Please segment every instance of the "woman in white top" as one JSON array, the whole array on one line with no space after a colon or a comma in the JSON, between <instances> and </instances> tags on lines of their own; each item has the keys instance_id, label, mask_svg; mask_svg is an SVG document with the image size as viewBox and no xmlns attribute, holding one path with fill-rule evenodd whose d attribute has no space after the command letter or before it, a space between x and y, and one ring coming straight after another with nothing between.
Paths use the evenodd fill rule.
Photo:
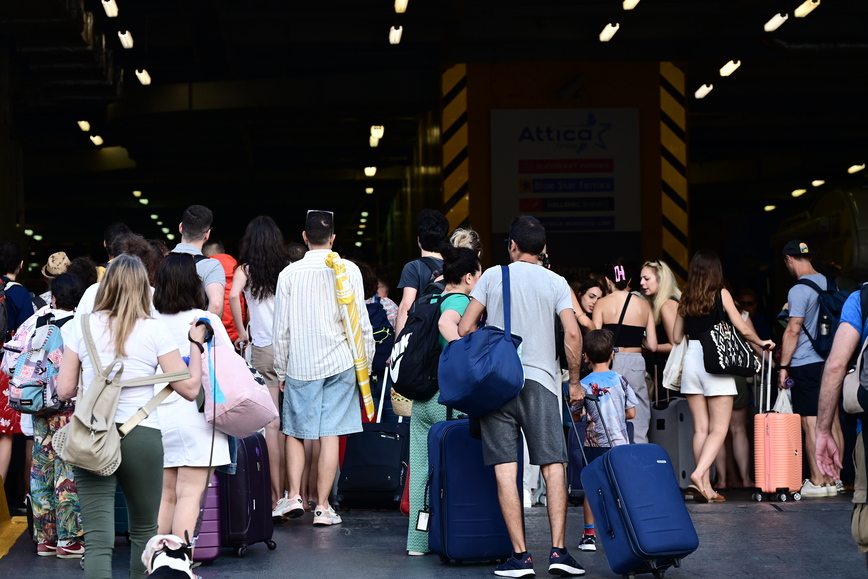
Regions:
<instances>
[{"instance_id":1,"label":"woman in white top","mask_svg":"<svg viewBox=\"0 0 868 579\"><path fill-rule=\"evenodd\" d=\"M158 365L165 373L188 369L169 331L163 323L150 317L151 292L145 267L137 257L121 254L115 258L107 269L98 290L93 315L76 317L65 334L65 351L58 378L58 394L67 401L75 395L80 373L85 393L97 371L88 353L82 325L86 321L89 325L101 363L107 365L117 357L124 363L123 380L158 374ZM147 541L156 533L163 473L163 451L159 420L153 412L121 441L122 462L117 471L109 476L100 476L80 468L74 468L80 502L87 552L84 579L112 579L111 560L114 544L114 494L118 483L124 492L129 516L129 530L132 547L130 557L130 578L144 578L146 571L140 558ZM118 425L124 422L153 397L154 387L150 386L122 388L115 421ZM194 400L201 387L202 374L201 363L190 365L190 378L169 384L185 399ZM198 326L190 329L190 340L203 351L204 327ZM196 359L202 359L197 350Z\"/></svg>"},{"instance_id":2,"label":"woman in white top","mask_svg":"<svg viewBox=\"0 0 868 579\"><path fill-rule=\"evenodd\" d=\"M186 533L193 537L199 512L201 497L213 472L208 468L228 464L230 460L227 436L210 425L195 401L186 400L177 394L173 394L158 408L164 448L162 496L158 524L160 534L172 534L184 538ZM197 274L193 256L189 254L170 254L160 265L156 273L154 299L155 317L168 327L181 354L190 356L192 346L187 337L191 319L208 318L215 332L215 338L226 344L232 343L218 316L206 312L207 299L200 279Z\"/></svg>"},{"instance_id":3,"label":"woman in white top","mask_svg":"<svg viewBox=\"0 0 868 579\"><path fill-rule=\"evenodd\" d=\"M274 309L274 299L278 276L290 262L282 232L271 217L262 215L255 218L249 223L239 245L239 265L235 271L229 299L232 313L238 332L236 346L242 349L251 343L251 363L264 378L276 407L280 412L279 397L279 379L273 367L272 333ZM272 491L272 507L274 516L281 516L289 512L290 502L283 495L284 485L281 480L285 476L284 469L283 436L280 432L280 420L275 420L266 426L266 441L268 449ZM247 302L250 316L250 333L244 328L240 297L243 290Z\"/></svg>"}]
</instances>

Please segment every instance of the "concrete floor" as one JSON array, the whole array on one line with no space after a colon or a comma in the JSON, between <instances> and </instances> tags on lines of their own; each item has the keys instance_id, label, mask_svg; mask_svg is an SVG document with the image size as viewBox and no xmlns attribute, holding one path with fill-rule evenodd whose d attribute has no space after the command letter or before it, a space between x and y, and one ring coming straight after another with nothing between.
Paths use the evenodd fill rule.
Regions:
<instances>
[{"instance_id":1,"label":"concrete floor","mask_svg":"<svg viewBox=\"0 0 868 579\"><path fill-rule=\"evenodd\" d=\"M700 549L684 560L681 568L667 570L666 577L673 579L717 579L743 577L778 579L841 579L867 576L865 558L859 554L849 534L850 496L782 503L752 502L747 492L729 492L725 504L687 504L700 538ZM453 579L493 577L493 564L441 565L437 556L407 557L404 550L407 518L396 512L343 512L344 524L329 528L312 528L310 514L276 527L274 536L279 548L271 552L262 544L252 546L242 560L229 553L196 570L205 579L261 579L270 578L315 579L345 579L352 576L374 579ZM0 559L0 578L55 579L82 577L77 561L37 557L29 540L22 535L8 555ZM571 507L568 519L568 549L587 570L587 577L618 578L609 568L603 550L588 554L576 548L582 530L581 508ZM529 548L537 559L537 575L548 578L546 567L549 543L546 509L537 507L525 510ZM114 579L127 579L128 546L119 543L115 556Z\"/></svg>"}]
</instances>

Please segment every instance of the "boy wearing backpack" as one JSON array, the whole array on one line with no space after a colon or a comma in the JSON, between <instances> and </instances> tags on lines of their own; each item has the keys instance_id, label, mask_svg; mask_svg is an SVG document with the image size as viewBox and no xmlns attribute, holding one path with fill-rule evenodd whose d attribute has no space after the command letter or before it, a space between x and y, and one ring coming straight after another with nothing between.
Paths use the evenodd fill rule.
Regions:
<instances>
[{"instance_id":1,"label":"boy wearing backpack","mask_svg":"<svg viewBox=\"0 0 868 579\"><path fill-rule=\"evenodd\" d=\"M794 240L784 245L783 256L788 272L798 281L788 292L789 318L783 337L779 373L779 387L783 389L790 388L792 393L793 412L801 416L801 424L806 437L805 448L810 469L810 478L805 480L801 489L801 497L816 498L835 496L844 490L841 482L821 473L815 460L816 425L820 387L827 351L822 351L822 346L827 336L833 335L838 320L826 319L827 313L820 314L822 293L835 291L834 283L815 270L811 261L813 255L806 242ZM837 415L831 430L839 445L843 448L843 437Z\"/></svg>"}]
</instances>

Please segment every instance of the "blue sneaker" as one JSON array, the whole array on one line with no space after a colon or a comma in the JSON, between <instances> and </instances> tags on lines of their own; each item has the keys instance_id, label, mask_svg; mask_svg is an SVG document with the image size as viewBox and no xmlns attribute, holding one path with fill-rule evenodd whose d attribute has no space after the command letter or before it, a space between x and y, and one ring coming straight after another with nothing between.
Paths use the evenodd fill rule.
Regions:
<instances>
[{"instance_id":1,"label":"blue sneaker","mask_svg":"<svg viewBox=\"0 0 868 579\"><path fill-rule=\"evenodd\" d=\"M560 576L577 576L586 574L584 568L568 553L566 549L562 549L552 548L550 556L549 574Z\"/></svg>"},{"instance_id":2,"label":"blue sneaker","mask_svg":"<svg viewBox=\"0 0 868 579\"><path fill-rule=\"evenodd\" d=\"M513 555L504 563L496 567L494 572L497 576L516 578L527 577L531 577L535 575L533 567L533 561L530 553L526 553L522 559L516 559Z\"/></svg>"}]
</instances>

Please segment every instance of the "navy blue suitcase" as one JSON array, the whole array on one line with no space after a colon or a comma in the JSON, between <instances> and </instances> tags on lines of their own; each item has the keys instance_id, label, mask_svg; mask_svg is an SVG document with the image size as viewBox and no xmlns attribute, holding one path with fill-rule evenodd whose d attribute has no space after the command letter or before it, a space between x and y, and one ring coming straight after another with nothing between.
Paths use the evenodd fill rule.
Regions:
<instances>
[{"instance_id":1,"label":"navy blue suitcase","mask_svg":"<svg viewBox=\"0 0 868 579\"><path fill-rule=\"evenodd\" d=\"M484 466L481 441L470 436L469 420L447 420L434 424L429 431L428 442L430 472L429 481L429 505L430 509L429 550L441 556L442 560L464 561L475 560L506 560L512 554L512 547L499 505L494 468ZM523 464L521 445L519 443L517 485L521 496ZM410 513L411 519L415 520L417 513Z\"/></svg>"},{"instance_id":2,"label":"navy blue suitcase","mask_svg":"<svg viewBox=\"0 0 868 579\"><path fill-rule=\"evenodd\" d=\"M274 529L272 516L270 473L266 443L262 434L257 433L244 439L237 439L237 468L234 476L218 472L221 522L220 528L222 546L234 548L238 556L243 557L249 545L264 541L269 550L276 549L276 544L272 538Z\"/></svg>"},{"instance_id":3,"label":"navy blue suitcase","mask_svg":"<svg viewBox=\"0 0 868 579\"><path fill-rule=\"evenodd\" d=\"M585 461L581 448L585 441L585 435L587 422L583 420L578 422L572 422L568 436L568 460L567 471L568 497L572 504L583 504L585 493L581 479L581 474L585 465ZM597 447L585 447L584 451L588 461L593 461L605 452L609 448ZM632 422L627 421L628 439L632 445L634 438L634 428Z\"/></svg>"},{"instance_id":4,"label":"navy blue suitcase","mask_svg":"<svg viewBox=\"0 0 868 579\"><path fill-rule=\"evenodd\" d=\"M640 573L653 573L655 577L662 577L668 567L680 565L681 560L698 548L699 540L675 478L668 454L662 447L654 444L633 444L614 447L584 468L582 476L585 492L596 521L597 535L601 540L611 569L616 573L627 576Z\"/></svg>"}]
</instances>

